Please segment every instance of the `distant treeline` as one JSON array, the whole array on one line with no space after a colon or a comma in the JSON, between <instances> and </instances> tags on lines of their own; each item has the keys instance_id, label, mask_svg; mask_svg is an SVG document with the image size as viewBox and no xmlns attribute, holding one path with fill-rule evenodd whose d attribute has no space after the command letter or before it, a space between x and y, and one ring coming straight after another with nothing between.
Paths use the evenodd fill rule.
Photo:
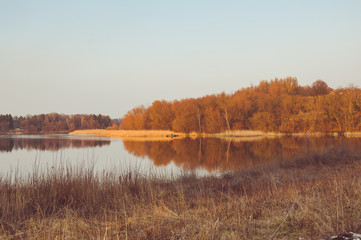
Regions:
<instances>
[{"instance_id":1,"label":"distant treeline","mask_svg":"<svg viewBox=\"0 0 361 240\"><path fill-rule=\"evenodd\" d=\"M276 79L269 81L261 81L259 85L241 89L233 94L226 94L210 95L199 98L168 102L163 100L153 102L151 106L147 108L143 106L132 109L123 118L121 128L133 130L142 129L157 129L172 130L182 132L200 132L215 133L230 130L255 130L281 132L321 132L344 131L361 131L361 88L351 87L334 90L321 80L315 82L310 86L300 86L296 78L289 77L284 79Z\"/></svg>"},{"instance_id":2,"label":"distant treeline","mask_svg":"<svg viewBox=\"0 0 361 240\"><path fill-rule=\"evenodd\" d=\"M18 116L13 117L9 114L5 115L0 115L0 133L18 132L29 133L31 134L36 133L52 133L67 132L80 129L104 129L111 126L112 124L116 125L112 119L108 116L91 114L91 115L80 114L72 115L67 115L55 113L48 114L32 115L17 117Z\"/></svg>"}]
</instances>

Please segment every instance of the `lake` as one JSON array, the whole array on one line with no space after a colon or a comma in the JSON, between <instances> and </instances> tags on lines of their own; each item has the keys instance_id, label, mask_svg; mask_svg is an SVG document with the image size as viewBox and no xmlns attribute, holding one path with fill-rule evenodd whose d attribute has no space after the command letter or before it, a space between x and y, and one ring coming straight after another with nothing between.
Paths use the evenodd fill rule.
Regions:
<instances>
[{"instance_id":1,"label":"lake","mask_svg":"<svg viewBox=\"0 0 361 240\"><path fill-rule=\"evenodd\" d=\"M134 171L145 176L155 174L164 176L165 178L174 177L187 173L195 174L199 176L214 175L235 170L250 169L268 166L285 166L289 165L301 167L307 165L318 164L322 159L322 164L332 164L332 156L336 154L355 155L361 155L361 138L333 137L306 137L242 138L216 139L218 138L178 139L167 141L124 141L120 139L77 135L48 134L50 135L0 135L0 172L2 176L16 175L27 176L34 171L43 171L57 167L67 167L91 169L100 174L109 171L116 171L120 172ZM327 159L322 158L327 155Z\"/></svg>"}]
</instances>

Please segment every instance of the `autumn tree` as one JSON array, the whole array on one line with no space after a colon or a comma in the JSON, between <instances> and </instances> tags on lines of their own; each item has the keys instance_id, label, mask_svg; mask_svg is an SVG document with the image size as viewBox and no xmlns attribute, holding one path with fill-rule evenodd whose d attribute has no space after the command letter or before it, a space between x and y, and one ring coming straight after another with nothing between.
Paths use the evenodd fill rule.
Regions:
<instances>
[{"instance_id":1,"label":"autumn tree","mask_svg":"<svg viewBox=\"0 0 361 240\"><path fill-rule=\"evenodd\" d=\"M227 130L231 130L230 124L229 121L228 107L229 101L229 96L222 92L221 94L217 96L218 101L217 102L219 109L222 111L224 119L225 119Z\"/></svg>"},{"instance_id":2,"label":"autumn tree","mask_svg":"<svg viewBox=\"0 0 361 240\"><path fill-rule=\"evenodd\" d=\"M139 106L141 107L137 107L127 112L122 121L121 124L120 128L122 129L129 130L140 130L145 129L145 107L143 106Z\"/></svg>"},{"instance_id":3,"label":"autumn tree","mask_svg":"<svg viewBox=\"0 0 361 240\"><path fill-rule=\"evenodd\" d=\"M249 129L250 127L249 122L249 118L251 114L254 110L253 109L254 106L252 102L252 96L248 91L242 90L244 91L239 91L232 95L229 101L229 118L230 124L232 129Z\"/></svg>"},{"instance_id":4,"label":"autumn tree","mask_svg":"<svg viewBox=\"0 0 361 240\"><path fill-rule=\"evenodd\" d=\"M5 133L13 129L14 127L14 122L13 118L11 114L8 114L4 115L0 115L0 134L1 132Z\"/></svg>"},{"instance_id":5,"label":"autumn tree","mask_svg":"<svg viewBox=\"0 0 361 240\"><path fill-rule=\"evenodd\" d=\"M220 108L215 108L211 106L210 106L205 109L205 114L204 112L205 118L205 128L207 132L214 133L220 132L224 131L226 127L224 123L224 119L219 109Z\"/></svg>"},{"instance_id":6,"label":"autumn tree","mask_svg":"<svg viewBox=\"0 0 361 240\"><path fill-rule=\"evenodd\" d=\"M312 89L315 95L325 95L329 93L329 92L333 90L332 89L328 87L327 83L321 80L319 80L315 81L312 85Z\"/></svg>"},{"instance_id":7,"label":"autumn tree","mask_svg":"<svg viewBox=\"0 0 361 240\"><path fill-rule=\"evenodd\" d=\"M172 109L175 115L175 117L172 123L172 129L176 131L189 133L190 132L194 131L198 131L199 127L199 108L195 102L194 99L186 99L188 100L183 100L178 102L174 102L173 107Z\"/></svg>"},{"instance_id":8,"label":"autumn tree","mask_svg":"<svg viewBox=\"0 0 361 240\"><path fill-rule=\"evenodd\" d=\"M158 129L171 130L172 126L172 123L174 119L174 114L171 107L171 103L165 102L167 101L161 100L163 101L154 101L151 106L147 109L146 113L148 117L148 121L149 121L148 125L150 129Z\"/></svg>"}]
</instances>

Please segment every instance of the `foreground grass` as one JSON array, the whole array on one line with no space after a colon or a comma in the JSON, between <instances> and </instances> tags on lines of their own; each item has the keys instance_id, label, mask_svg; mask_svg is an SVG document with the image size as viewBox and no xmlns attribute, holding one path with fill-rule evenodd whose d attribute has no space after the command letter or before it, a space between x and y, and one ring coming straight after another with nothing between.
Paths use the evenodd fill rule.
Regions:
<instances>
[{"instance_id":1,"label":"foreground grass","mask_svg":"<svg viewBox=\"0 0 361 240\"><path fill-rule=\"evenodd\" d=\"M91 170L73 169L51 169L42 174L35 171L28 179L13 178L8 176L0 178L0 239L266 239L323 239L344 232L361 232L361 164L358 157L342 152L333 152L324 156L311 156L285 164L224 174L220 177L206 177L198 178L193 175L186 175L177 179L167 180L156 177L145 178L138 174L129 172L121 175L106 172L101 176L94 175Z\"/></svg>"}]
</instances>

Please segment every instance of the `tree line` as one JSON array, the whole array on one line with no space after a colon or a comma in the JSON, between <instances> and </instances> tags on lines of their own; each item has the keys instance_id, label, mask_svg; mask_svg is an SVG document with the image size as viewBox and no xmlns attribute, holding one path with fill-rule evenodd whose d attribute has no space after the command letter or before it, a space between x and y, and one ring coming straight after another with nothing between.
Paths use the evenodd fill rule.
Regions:
<instances>
[{"instance_id":1,"label":"tree line","mask_svg":"<svg viewBox=\"0 0 361 240\"><path fill-rule=\"evenodd\" d=\"M194 98L173 101L155 100L150 107L139 106L129 111L124 117L121 124L121 128L130 130L153 129L172 130L180 132L195 132L216 133L231 130L259 130L267 132L286 132L290 133L303 132L361 131L361 89L353 86L335 90L329 87L327 83L321 80L317 80L310 86L299 86L297 78L292 77L281 79L276 79L269 81L262 81L256 86L241 89L233 94L227 94L223 93Z\"/></svg>"},{"instance_id":2,"label":"tree line","mask_svg":"<svg viewBox=\"0 0 361 240\"><path fill-rule=\"evenodd\" d=\"M87 114L83 114L69 115L54 113L49 114L29 115L26 116L14 117L10 114L0 115L0 133L5 133L19 131L25 133L31 134L38 133L58 133L67 132L80 129L104 129L111 126L115 122L108 116L103 115Z\"/></svg>"}]
</instances>

